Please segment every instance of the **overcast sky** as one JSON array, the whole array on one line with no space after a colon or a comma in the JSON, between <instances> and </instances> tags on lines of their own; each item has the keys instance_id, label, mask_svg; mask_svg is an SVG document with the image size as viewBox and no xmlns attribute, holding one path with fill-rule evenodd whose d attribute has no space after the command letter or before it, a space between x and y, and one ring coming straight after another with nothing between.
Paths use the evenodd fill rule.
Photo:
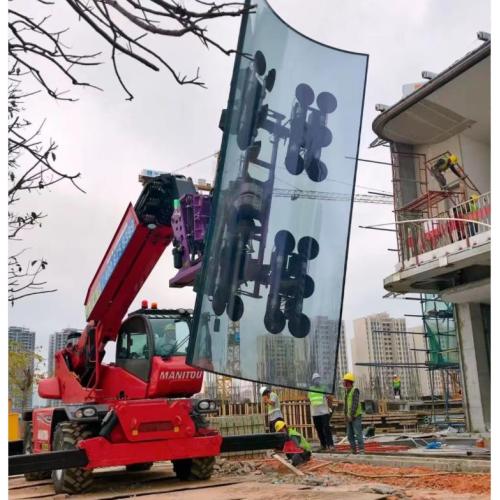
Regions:
<instances>
[{"instance_id":1,"label":"overcast sky","mask_svg":"<svg viewBox=\"0 0 500 500\"><path fill-rule=\"evenodd\" d=\"M143 168L172 171L219 150L222 135L218 128L221 109L226 105L234 59L212 49L208 51L192 37L175 40L158 39L158 49L180 72L193 73L198 66L208 88L180 87L165 73L154 73L135 63L122 61L122 75L136 98L131 102L125 101L125 96L115 79L107 59L109 52L61 1L52 24L59 27L71 26L66 39L75 50L103 50L103 65L81 75L102 87L104 91L74 89L73 94L81 98L77 103L57 102L44 95L33 96L26 105L33 123L47 119L44 134L59 143L57 167L69 173L81 172L85 195L66 184L25 197L25 208L45 211L48 215L41 229L35 229L25 236L22 246L28 248L30 257L44 257L49 264L43 278L58 292L24 299L9 309L9 325L29 327L37 333L37 344L46 347L49 334L66 327L83 327L85 323L83 303L87 288L129 202L135 202L142 188L136 178ZM270 5L293 27L315 40L349 50L368 53L370 57L360 152L360 158L389 161L388 148L367 149L374 137L370 126L377 113L374 108L376 103L392 104L401 98L402 84L419 81L422 69L439 72L480 44L476 37L477 30L490 31L490 6L487 0L423 0L415 1L397 0L348 2L337 0L311 0L306 3L302 0L270 0ZM357 228L361 225L389 222L394 219L390 206L355 203L354 207L343 315L348 337L352 334L352 319L383 311L398 317L419 312L416 302L383 298L383 279L394 271L398 255L386 249L396 247L393 233ZM131 307L136 309L141 299L155 300L165 307L193 307L195 296L190 289L168 289L168 280L175 272L171 263L171 252L169 248ZM375 190L392 191L390 167L361 162L358 166L357 193ZM227 47L236 47L239 24L237 20L223 20L210 25L211 35ZM213 158L183 171L186 175L211 180L215 169ZM418 325L417 318L408 318L408 325ZM40 12L55 8L39 5ZM60 88L69 87L62 80L57 82Z\"/></svg>"}]
</instances>

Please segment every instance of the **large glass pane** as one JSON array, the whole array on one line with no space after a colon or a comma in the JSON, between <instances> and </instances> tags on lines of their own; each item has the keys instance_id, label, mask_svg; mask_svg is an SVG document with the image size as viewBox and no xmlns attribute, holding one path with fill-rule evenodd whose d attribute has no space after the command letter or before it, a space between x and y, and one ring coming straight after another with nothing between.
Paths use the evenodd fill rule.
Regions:
<instances>
[{"instance_id":1,"label":"large glass pane","mask_svg":"<svg viewBox=\"0 0 500 500\"><path fill-rule=\"evenodd\" d=\"M279 18L264 0L253 1L257 11L243 23L238 50L245 55L236 59L226 119L211 220L196 304L194 340L189 347L188 362L196 366L232 376L284 386L303 388L309 387L312 373L319 372L329 391L333 391L351 212L368 55L342 51L315 42L294 31Z\"/></svg>"}]
</instances>

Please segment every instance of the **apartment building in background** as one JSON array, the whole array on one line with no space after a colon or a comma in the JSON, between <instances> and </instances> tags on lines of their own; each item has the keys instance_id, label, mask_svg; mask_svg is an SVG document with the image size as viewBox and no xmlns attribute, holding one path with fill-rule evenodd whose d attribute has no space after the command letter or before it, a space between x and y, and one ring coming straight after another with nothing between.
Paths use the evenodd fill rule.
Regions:
<instances>
[{"instance_id":1,"label":"apartment building in background","mask_svg":"<svg viewBox=\"0 0 500 500\"><path fill-rule=\"evenodd\" d=\"M351 344L352 362L358 385L362 389L364 399L393 399L392 381L394 375L399 375L401 379L401 398L414 399L420 397L419 390L420 386L418 370L414 365L414 358L410 340L406 330L406 322L404 318L392 318L385 312L372 315L354 320L354 334Z\"/></svg>"},{"instance_id":2,"label":"apartment building in background","mask_svg":"<svg viewBox=\"0 0 500 500\"><path fill-rule=\"evenodd\" d=\"M388 145L391 151L398 261L392 274L384 279L384 289L397 294L417 293L437 294L445 301L455 305L461 373L468 430L480 432L490 430L490 336L491 208L490 158L491 144L490 117L490 74L491 42L487 41L426 82L415 84L401 100L385 109L373 122L372 127L378 138L371 146Z\"/></svg>"}]
</instances>

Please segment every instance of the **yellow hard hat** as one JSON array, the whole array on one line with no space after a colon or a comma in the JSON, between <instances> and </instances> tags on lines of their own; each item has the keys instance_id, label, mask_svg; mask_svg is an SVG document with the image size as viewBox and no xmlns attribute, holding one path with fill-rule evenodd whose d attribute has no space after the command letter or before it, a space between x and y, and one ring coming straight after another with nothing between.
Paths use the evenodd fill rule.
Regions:
<instances>
[{"instance_id":1,"label":"yellow hard hat","mask_svg":"<svg viewBox=\"0 0 500 500\"><path fill-rule=\"evenodd\" d=\"M455 154L451 154L448 159L452 164L457 164L458 162L458 158Z\"/></svg>"},{"instance_id":2,"label":"yellow hard hat","mask_svg":"<svg viewBox=\"0 0 500 500\"><path fill-rule=\"evenodd\" d=\"M474 194L471 195L471 198L474 202L479 200L480 196L479 195L474 193Z\"/></svg>"},{"instance_id":3,"label":"yellow hard hat","mask_svg":"<svg viewBox=\"0 0 500 500\"><path fill-rule=\"evenodd\" d=\"M284 421L280 421L276 422L274 427L276 432L280 432L285 426L286 425Z\"/></svg>"},{"instance_id":4,"label":"yellow hard hat","mask_svg":"<svg viewBox=\"0 0 500 500\"><path fill-rule=\"evenodd\" d=\"M354 382L355 380L355 375L349 372L343 376L343 380L345 381L349 381Z\"/></svg>"}]
</instances>

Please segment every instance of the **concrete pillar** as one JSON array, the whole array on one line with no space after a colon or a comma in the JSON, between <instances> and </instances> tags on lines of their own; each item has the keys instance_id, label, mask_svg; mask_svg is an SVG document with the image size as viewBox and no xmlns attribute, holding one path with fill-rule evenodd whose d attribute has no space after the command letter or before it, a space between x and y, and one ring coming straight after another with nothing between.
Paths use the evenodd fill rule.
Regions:
<instances>
[{"instance_id":1,"label":"concrete pillar","mask_svg":"<svg viewBox=\"0 0 500 500\"><path fill-rule=\"evenodd\" d=\"M468 430L472 432L483 432L490 431L490 370L483 322L481 313L480 304L472 303L456 304L458 324L458 336L460 348L461 364L465 411Z\"/></svg>"}]
</instances>

